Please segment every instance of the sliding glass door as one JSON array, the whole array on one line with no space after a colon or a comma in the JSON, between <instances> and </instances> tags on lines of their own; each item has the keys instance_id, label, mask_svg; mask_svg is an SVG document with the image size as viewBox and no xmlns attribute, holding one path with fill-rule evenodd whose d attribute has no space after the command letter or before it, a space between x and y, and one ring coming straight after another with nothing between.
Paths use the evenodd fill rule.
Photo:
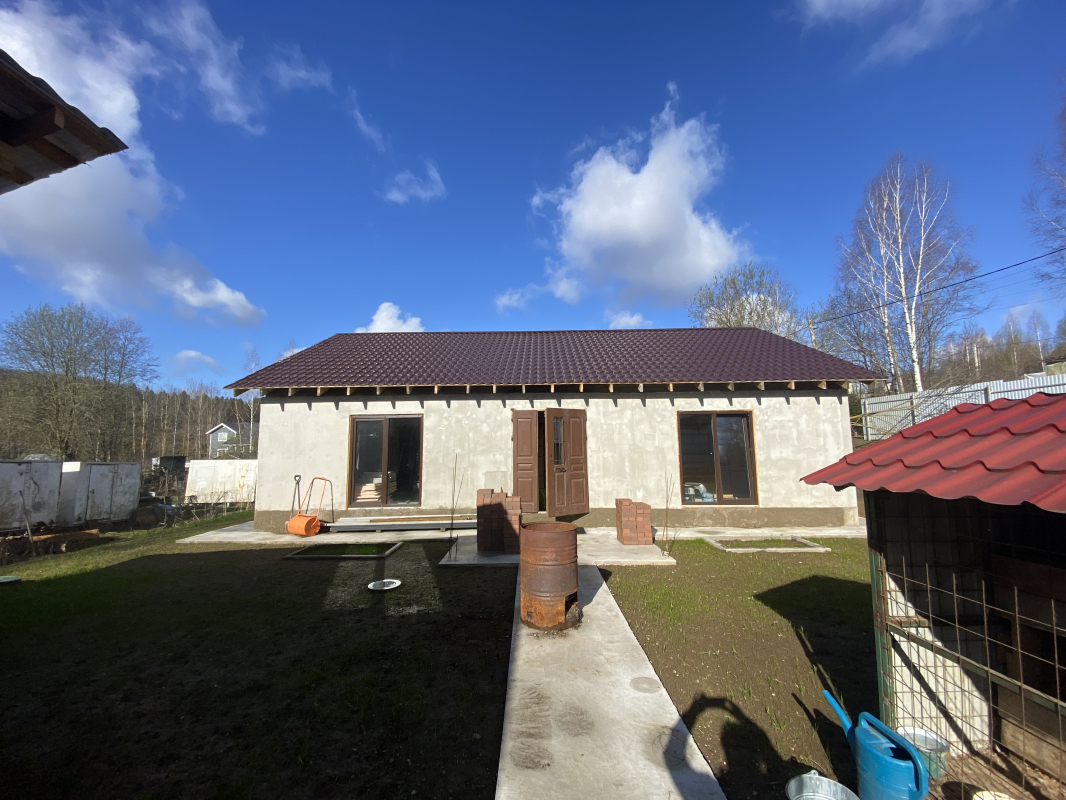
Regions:
<instances>
[{"instance_id":1,"label":"sliding glass door","mask_svg":"<svg viewBox=\"0 0 1066 800\"><path fill-rule=\"evenodd\" d=\"M390 416L386 417L351 417L348 506L419 505L421 496L422 431L422 416Z\"/></svg>"}]
</instances>

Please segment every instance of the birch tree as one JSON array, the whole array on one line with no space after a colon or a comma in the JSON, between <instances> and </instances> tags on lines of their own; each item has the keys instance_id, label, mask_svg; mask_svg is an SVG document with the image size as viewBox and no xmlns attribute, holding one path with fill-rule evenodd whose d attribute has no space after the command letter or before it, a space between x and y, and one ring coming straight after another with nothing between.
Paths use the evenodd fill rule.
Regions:
<instances>
[{"instance_id":1,"label":"birch tree","mask_svg":"<svg viewBox=\"0 0 1066 800\"><path fill-rule=\"evenodd\" d=\"M1040 156L1035 159L1036 181L1033 190L1025 201L1031 231L1041 244L1050 250L1066 247L1066 94L1058 119L1058 139L1057 148L1052 156ZM1039 273L1040 277L1060 291L1066 291L1066 252L1060 252L1050 258Z\"/></svg>"},{"instance_id":2,"label":"birch tree","mask_svg":"<svg viewBox=\"0 0 1066 800\"><path fill-rule=\"evenodd\" d=\"M913 390L924 390L923 372L933 365L939 348L959 320L975 312L975 285L969 280L977 268L967 252L970 234L955 223L952 211L952 191L949 182L939 178L931 165L923 161L910 168L903 154L891 156L881 171L867 186L849 238L841 240L837 272L836 307L842 312L867 319L850 324L877 331L879 343L867 349L883 351L887 369L898 389L904 388L904 375L908 374Z\"/></svg>"}]
</instances>

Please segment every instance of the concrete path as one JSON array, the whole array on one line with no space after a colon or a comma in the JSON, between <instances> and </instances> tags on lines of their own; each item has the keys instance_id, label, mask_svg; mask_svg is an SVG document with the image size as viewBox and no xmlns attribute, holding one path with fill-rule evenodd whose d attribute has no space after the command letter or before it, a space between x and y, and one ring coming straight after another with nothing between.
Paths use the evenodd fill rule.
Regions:
<instances>
[{"instance_id":1,"label":"concrete path","mask_svg":"<svg viewBox=\"0 0 1066 800\"><path fill-rule=\"evenodd\" d=\"M724 794L596 568L579 566L579 599L585 615L580 627L560 633L538 633L519 622L519 598L516 594L508 684L496 796L497 800L600 800L667 800L724 800Z\"/></svg>"},{"instance_id":2,"label":"concrete path","mask_svg":"<svg viewBox=\"0 0 1066 800\"><path fill-rule=\"evenodd\" d=\"M867 538L867 532L865 521L855 526L823 527L776 527L754 528L715 527L695 528L680 528L676 530L677 539L736 540L758 540L780 538L830 539L835 538ZM669 536L672 540L676 531L669 531ZM656 529L656 537L660 531Z\"/></svg>"},{"instance_id":3,"label":"concrete path","mask_svg":"<svg viewBox=\"0 0 1066 800\"><path fill-rule=\"evenodd\" d=\"M448 533L437 530L389 531L378 533L371 532L325 533L310 537L302 537L289 534L277 534L269 532L255 531L252 521L177 540L178 544L224 543L242 543L300 547L315 544L355 544L362 543L371 544L404 541L418 541L437 540L448 537ZM456 535L474 535L468 532L456 531Z\"/></svg>"},{"instance_id":4,"label":"concrete path","mask_svg":"<svg viewBox=\"0 0 1066 800\"><path fill-rule=\"evenodd\" d=\"M666 555L656 545L624 545L619 542L613 528L588 528L577 536L579 564L604 566L621 565L643 565L672 566L676 564L675 559ZM519 555L477 551L476 536L468 533L460 535L457 545L440 562L440 566L494 566L519 564Z\"/></svg>"}]
</instances>

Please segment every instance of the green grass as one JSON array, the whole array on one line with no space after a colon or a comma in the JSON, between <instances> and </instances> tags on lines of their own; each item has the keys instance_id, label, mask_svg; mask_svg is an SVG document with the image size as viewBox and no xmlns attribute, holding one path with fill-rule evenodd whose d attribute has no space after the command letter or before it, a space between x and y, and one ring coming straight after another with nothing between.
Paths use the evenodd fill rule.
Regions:
<instances>
[{"instance_id":1,"label":"green grass","mask_svg":"<svg viewBox=\"0 0 1066 800\"><path fill-rule=\"evenodd\" d=\"M783 796L786 780L811 769L854 785L854 763L840 727L820 693L827 688L842 700L854 718L861 711L877 712L877 690L867 544L864 540L827 540L831 553L728 554L701 540L679 540L672 549L677 567L611 567L608 585L657 672L730 799Z\"/></svg>"},{"instance_id":2,"label":"green grass","mask_svg":"<svg viewBox=\"0 0 1066 800\"><path fill-rule=\"evenodd\" d=\"M0 588L0 685L4 686L4 712L0 719L0 784L6 797L131 797L250 798L267 797L493 797L499 751L516 569L437 569L448 542L408 543L386 561L291 561L283 557L297 548L174 543L179 538L248 518L247 514L182 528L125 533L75 552L9 565L2 572L24 575L24 582ZM384 595L366 591L367 582L384 577L400 577L403 586Z\"/></svg>"}]
</instances>

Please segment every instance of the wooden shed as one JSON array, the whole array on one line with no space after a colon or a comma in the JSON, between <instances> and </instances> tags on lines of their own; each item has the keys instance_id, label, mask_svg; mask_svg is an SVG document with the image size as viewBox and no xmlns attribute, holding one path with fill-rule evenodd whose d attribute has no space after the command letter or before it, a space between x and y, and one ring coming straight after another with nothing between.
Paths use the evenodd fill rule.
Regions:
<instances>
[{"instance_id":1,"label":"wooden shed","mask_svg":"<svg viewBox=\"0 0 1066 800\"><path fill-rule=\"evenodd\" d=\"M1037 394L1021 400L1000 399L984 405L962 404L943 414L855 452L803 480L865 490L877 649L881 719L898 729L918 729L934 733L949 746L946 775L933 783L932 796L970 798L979 790L997 791L1011 797L1056 798L1066 796L1066 704L1066 395Z\"/></svg>"}]
</instances>

